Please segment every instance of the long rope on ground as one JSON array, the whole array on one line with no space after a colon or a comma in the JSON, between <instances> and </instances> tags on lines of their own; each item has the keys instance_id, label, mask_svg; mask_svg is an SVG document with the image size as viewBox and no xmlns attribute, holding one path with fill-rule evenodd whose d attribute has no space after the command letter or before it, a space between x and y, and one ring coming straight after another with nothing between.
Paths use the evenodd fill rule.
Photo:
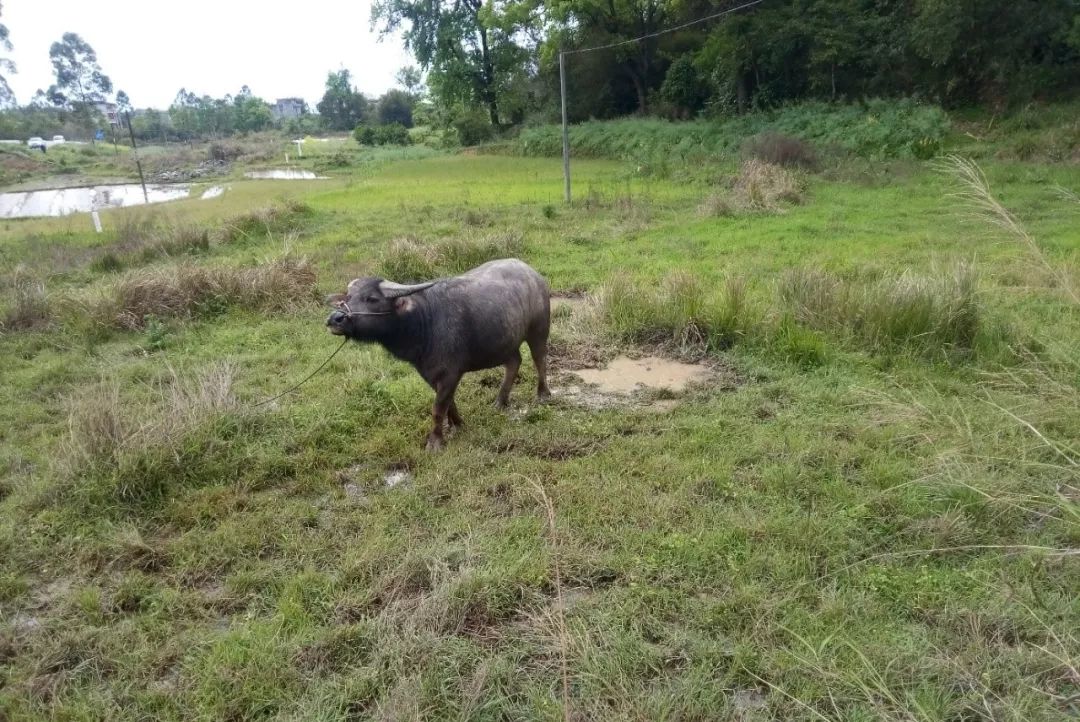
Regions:
<instances>
[{"instance_id":1,"label":"long rope on ground","mask_svg":"<svg viewBox=\"0 0 1080 722\"><path fill-rule=\"evenodd\" d=\"M646 39L681 30L691 26L721 17L762 3L765 0L753 0L753 1L695 20L670 28L651 33L635 38L608 44L585 48L562 51L561 55L568 55L612 48L627 44L638 42Z\"/></svg>"},{"instance_id":2,"label":"long rope on ground","mask_svg":"<svg viewBox=\"0 0 1080 722\"><path fill-rule=\"evenodd\" d=\"M344 338L342 343L323 363L300 382L273 397L264 400L252 405L251 408L255 408L266 404L276 400L297 389L312 378L324 368L337 354L344 346L348 342L348 338Z\"/></svg>"}]
</instances>

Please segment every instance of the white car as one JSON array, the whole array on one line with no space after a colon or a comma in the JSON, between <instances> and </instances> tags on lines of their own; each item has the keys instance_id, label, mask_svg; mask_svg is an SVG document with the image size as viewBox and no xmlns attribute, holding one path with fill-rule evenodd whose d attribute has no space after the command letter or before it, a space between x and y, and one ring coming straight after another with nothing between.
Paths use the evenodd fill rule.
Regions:
<instances>
[{"instance_id":1,"label":"white car","mask_svg":"<svg viewBox=\"0 0 1080 722\"><path fill-rule=\"evenodd\" d=\"M63 135L53 135L51 143L54 144L61 144L65 143L65 139Z\"/></svg>"},{"instance_id":2,"label":"white car","mask_svg":"<svg viewBox=\"0 0 1080 722\"><path fill-rule=\"evenodd\" d=\"M46 148L46 142L43 138L39 137L31 137L27 142L28 148L33 149L42 149Z\"/></svg>"}]
</instances>

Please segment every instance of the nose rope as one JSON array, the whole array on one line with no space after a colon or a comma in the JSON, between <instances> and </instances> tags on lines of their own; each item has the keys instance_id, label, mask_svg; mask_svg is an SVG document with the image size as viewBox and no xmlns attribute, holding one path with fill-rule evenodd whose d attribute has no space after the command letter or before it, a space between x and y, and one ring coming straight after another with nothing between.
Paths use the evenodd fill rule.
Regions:
<instances>
[{"instance_id":1,"label":"nose rope","mask_svg":"<svg viewBox=\"0 0 1080 722\"><path fill-rule=\"evenodd\" d=\"M308 381L323 369L337 354L345 345L349 339L345 338L340 345L323 363L300 382L282 392L277 395L259 402L252 405L251 408L256 408L276 400L295 390Z\"/></svg>"}]
</instances>

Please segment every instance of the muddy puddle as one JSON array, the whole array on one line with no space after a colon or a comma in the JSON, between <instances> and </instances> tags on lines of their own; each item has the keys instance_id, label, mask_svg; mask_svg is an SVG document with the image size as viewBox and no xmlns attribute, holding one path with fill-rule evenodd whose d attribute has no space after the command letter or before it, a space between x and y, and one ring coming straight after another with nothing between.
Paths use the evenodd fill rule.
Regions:
<instances>
[{"instance_id":1,"label":"muddy puddle","mask_svg":"<svg viewBox=\"0 0 1080 722\"><path fill-rule=\"evenodd\" d=\"M301 180L305 180L326 179L326 176L320 176L311 171L296 169L273 169L267 170L250 171L245 173L245 177L255 179Z\"/></svg>"},{"instance_id":2,"label":"muddy puddle","mask_svg":"<svg viewBox=\"0 0 1080 722\"><path fill-rule=\"evenodd\" d=\"M146 204L141 185L137 184L122 184L87 187L0 193L0 218L57 217L81 212ZM169 185L147 185L147 193L150 203L160 203L189 197L190 186L183 184Z\"/></svg>"},{"instance_id":3,"label":"muddy puddle","mask_svg":"<svg viewBox=\"0 0 1080 722\"><path fill-rule=\"evenodd\" d=\"M649 356L637 359L621 356L612 360L603 368L575 370L571 373L604 394L628 395L641 390L664 390L676 393L684 392L691 384L704 382L710 379L713 375L710 369L701 365L683 363L654 356Z\"/></svg>"}]
</instances>

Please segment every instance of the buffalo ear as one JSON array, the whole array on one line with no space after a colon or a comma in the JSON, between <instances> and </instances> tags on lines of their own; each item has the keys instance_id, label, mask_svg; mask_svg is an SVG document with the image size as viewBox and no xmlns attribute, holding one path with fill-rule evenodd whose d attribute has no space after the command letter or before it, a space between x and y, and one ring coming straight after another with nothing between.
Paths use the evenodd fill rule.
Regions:
<instances>
[{"instance_id":1,"label":"buffalo ear","mask_svg":"<svg viewBox=\"0 0 1080 722\"><path fill-rule=\"evenodd\" d=\"M436 284L434 281L410 285L406 285L384 280L379 283L379 290L387 299L393 299L413 294L427 289Z\"/></svg>"},{"instance_id":2,"label":"buffalo ear","mask_svg":"<svg viewBox=\"0 0 1080 722\"><path fill-rule=\"evenodd\" d=\"M345 293L339 293L335 294L331 294L326 296L324 300L327 305L334 307L338 307L344 302L347 297Z\"/></svg>"}]
</instances>

